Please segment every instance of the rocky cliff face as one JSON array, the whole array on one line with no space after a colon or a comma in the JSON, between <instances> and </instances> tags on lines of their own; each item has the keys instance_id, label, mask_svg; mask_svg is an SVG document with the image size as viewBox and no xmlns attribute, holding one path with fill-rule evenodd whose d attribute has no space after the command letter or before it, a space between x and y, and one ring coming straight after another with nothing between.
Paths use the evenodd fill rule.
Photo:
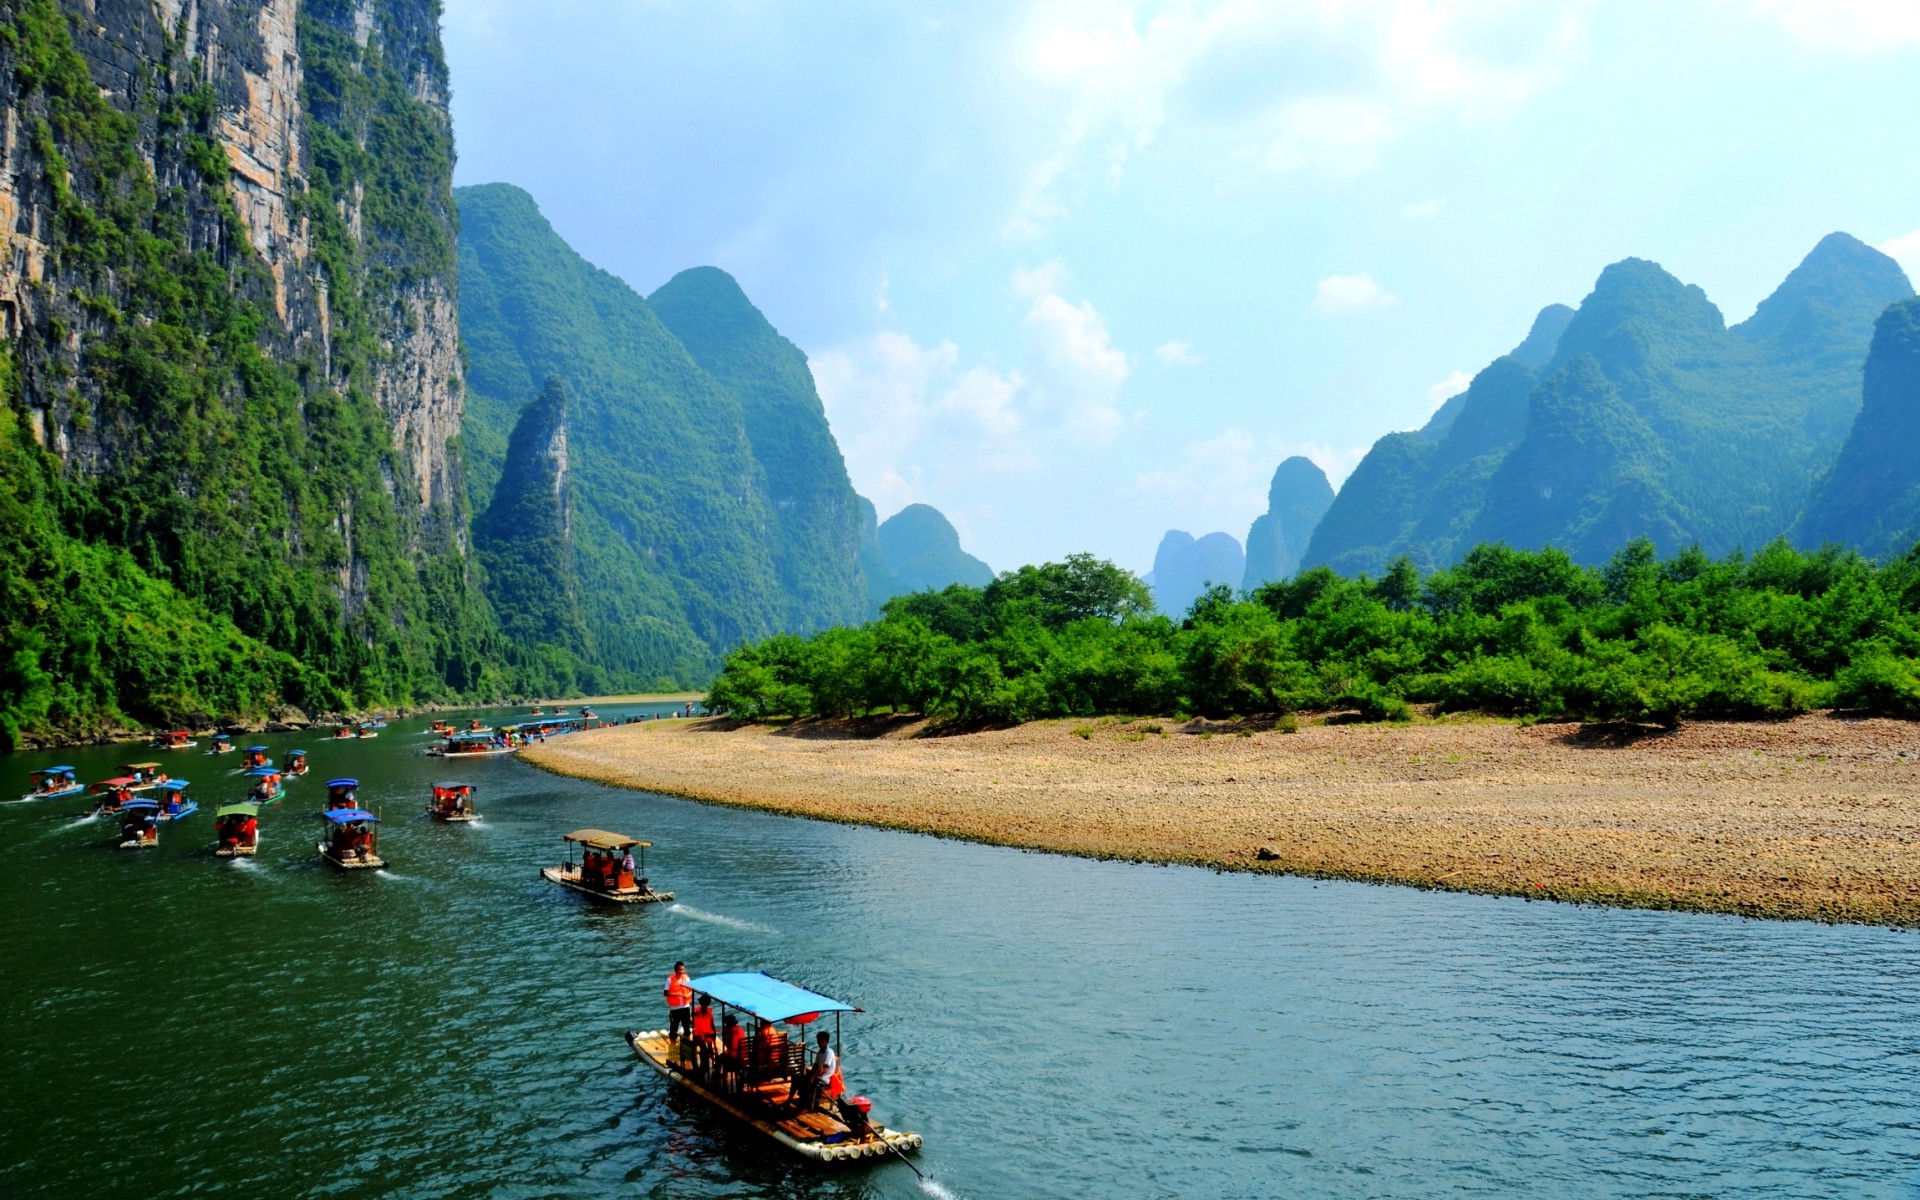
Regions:
<instances>
[{"instance_id":1,"label":"rocky cliff face","mask_svg":"<svg viewBox=\"0 0 1920 1200\"><path fill-rule=\"evenodd\" d=\"M61 536L126 549L138 570L310 666L334 699L403 700L480 682L490 621L466 577L464 500L457 449L463 392L454 305L451 133L434 0L12 0L0 6L9 37L0 46L0 324L18 383L11 401L41 460Z\"/></svg>"},{"instance_id":2,"label":"rocky cliff face","mask_svg":"<svg viewBox=\"0 0 1920 1200\"><path fill-rule=\"evenodd\" d=\"M1269 582L1290 578L1297 570L1316 527L1336 497L1322 469L1303 456L1293 456L1281 462L1270 484L1268 510L1254 521L1247 537L1245 571L1240 586L1248 592Z\"/></svg>"},{"instance_id":3,"label":"rocky cliff face","mask_svg":"<svg viewBox=\"0 0 1920 1200\"><path fill-rule=\"evenodd\" d=\"M1920 539L1920 433L1920 300L1908 300L1890 307L1880 316L1864 371L1863 404L1848 441L1812 499L1795 532L1795 540L1810 548L1829 542L1848 546L1878 558L1907 553Z\"/></svg>"}]
</instances>

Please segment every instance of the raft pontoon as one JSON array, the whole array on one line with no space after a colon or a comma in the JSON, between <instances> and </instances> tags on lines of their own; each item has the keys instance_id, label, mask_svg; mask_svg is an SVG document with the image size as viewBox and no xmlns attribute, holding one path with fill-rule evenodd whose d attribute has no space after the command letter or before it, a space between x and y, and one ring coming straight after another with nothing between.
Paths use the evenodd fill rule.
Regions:
<instances>
[{"instance_id":1,"label":"raft pontoon","mask_svg":"<svg viewBox=\"0 0 1920 1200\"><path fill-rule=\"evenodd\" d=\"M140 762L142 763L123 764L120 768L124 775L135 780L130 790L137 792L153 789L168 778L158 762Z\"/></svg>"},{"instance_id":2,"label":"raft pontoon","mask_svg":"<svg viewBox=\"0 0 1920 1200\"><path fill-rule=\"evenodd\" d=\"M186 798L183 793L189 782L183 779L169 779L156 785L157 798L160 808L158 819L162 821L175 821L192 815L199 810L197 801Z\"/></svg>"},{"instance_id":3,"label":"raft pontoon","mask_svg":"<svg viewBox=\"0 0 1920 1200\"><path fill-rule=\"evenodd\" d=\"M618 903L646 903L671 901L675 894L651 891L646 878L626 869L623 860L627 851L636 847L641 850L640 870L644 870L644 856L651 843L619 834L595 829L581 829L562 836L568 848L568 863L541 869L541 875L549 881L603 900ZM572 862L573 845L582 847L581 862Z\"/></svg>"},{"instance_id":4,"label":"raft pontoon","mask_svg":"<svg viewBox=\"0 0 1920 1200\"><path fill-rule=\"evenodd\" d=\"M69 765L56 765L32 771L33 785L32 790L20 799L28 800L58 798L83 792L86 788L77 781L76 769Z\"/></svg>"},{"instance_id":5,"label":"raft pontoon","mask_svg":"<svg viewBox=\"0 0 1920 1200\"><path fill-rule=\"evenodd\" d=\"M481 816L473 809L472 802L473 785L462 783L440 783L433 785L427 813L438 821L453 823L472 822Z\"/></svg>"},{"instance_id":6,"label":"raft pontoon","mask_svg":"<svg viewBox=\"0 0 1920 1200\"><path fill-rule=\"evenodd\" d=\"M869 1119L870 1102L860 1096L819 1096L807 1083L810 1075L806 1044L789 1039L780 1024L803 1029L826 1014L834 1014L833 1046L838 1060L840 1015L862 1009L761 973L727 973L692 979L694 996L710 998L730 1019L720 1028L732 1032L731 1012L737 1012L757 1023L750 1037L743 1026L732 1040L722 1034L713 1043L689 1038L670 1039L664 1030L629 1032L625 1038L638 1057L675 1084L791 1151L815 1162L848 1162L883 1158L920 1148L924 1141L917 1133L889 1129ZM736 1049L724 1053L730 1039Z\"/></svg>"},{"instance_id":7,"label":"raft pontoon","mask_svg":"<svg viewBox=\"0 0 1920 1200\"><path fill-rule=\"evenodd\" d=\"M119 848L124 849L151 848L157 846L158 838L159 805L155 800L141 798L127 801L121 808L121 826Z\"/></svg>"},{"instance_id":8,"label":"raft pontoon","mask_svg":"<svg viewBox=\"0 0 1920 1200\"><path fill-rule=\"evenodd\" d=\"M335 867L345 870L383 868L388 864L376 853L379 817L369 812L356 808L328 810L321 815L326 824L327 837L315 847L321 857Z\"/></svg>"},{"instance_id":9,"label":"raft pontoon","mask_svg":"<svg viewBox=\"0 0 1920 1200\"><path fill-rule=\"evenodd\" d=\"M136 781L131 776L120 776L93 785L96 802L96 813L105 814L119 813L134 797L133 785Z\"/></svg>"},{"instance_id":10,"label":"raft pontoon","mask_svg":"<svg viewBox=\"0 0 1920 1200\"><path fill-rule=\"evenodd\" d=\"M276 768L264 765L255 767L247 771L246 775L256 780L249 793L249 799L265 804L277 801L284 795L284 787L282 775Z\"/></svg>"},{"instance_id":11,"label":"raft pontoon","mask_svg":"<svg viewBox=\"0 0 1920 1200\"><path fill-rule=\"evenodd\" d=\"M334 810L358 808L357 795L358 779L343 777L328 780L326 784L327 792L326 809L330 811Z\"/></svg>"},{"instance_id":12,"label":"raft pontoon","mask_svg":"<svg viewBox=\"0 0 1920 1200\"><path fill-rule=\"evenodd\" d=\"M215 812L217 842L214 855L225 858L255 856L258 846L258 820L259 804L251 802L244 802L224 806Z\"/></svg>"},{"instance_id":13,"label":"raft pontoon","mask_svg":"<svg viewBox=\"0 0 1920 1200\"><path fill-rule=\"evenodd\" d=\"M515 748L493 733L483 731L461 733L448 736L442 744L427 749L426 755L439 757L473 757L514 753Z\"/></svg>"}]
</instances>

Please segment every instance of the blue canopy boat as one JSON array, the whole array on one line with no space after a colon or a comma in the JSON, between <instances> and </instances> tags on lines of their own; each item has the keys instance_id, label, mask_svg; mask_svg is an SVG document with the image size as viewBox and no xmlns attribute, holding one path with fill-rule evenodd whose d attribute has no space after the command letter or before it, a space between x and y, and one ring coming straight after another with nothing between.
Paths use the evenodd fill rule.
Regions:
<instances>
[{"instance_id":1,"label":"blue canopy boat","mask_svg":"<svg viewBox=\"0 0 1920 1200\"><path fill-rule=\"evenodd\" d=\"M321 857L335 867L346 870L383 868L388 864L376 854L379 818L374 814L358 808L329 809L321 814L326 830L326 839L316 845Z\"/></svg>"},{"instance_id":2,"label":"blue canopy boat","mask_svg":"<svg viewBox=\"0 0 1920 1200\"><path fill-rule=\"evenodd\" d=\"M86 790L77 780L76 769L69 765L54 765L31 772L33 783L32 790L20 799L25 800L56 798L76 794Z\"/></svg>"},{"instance_id":3,"label":"blue canopy boat","mask_svg":"<svg viewBox=\"0 0 1920 1200\"><path fill-rule=\"evenodd\" d=\"M137 798L126 801L120 808L121 826L119 848L126 849L150 848L157 846L158 839L159 805L154 799Z\"/></svg>"},{"instance_id":4,"label":"blue canopy boat","mask_svg":"<svg viewBox=\"0 0 1920 1200\"><path fill-rule=\"evenodd\" d=\"M722 973L691 980L696 1003L704 996L722 1011L715 1039L670 1036L667 1030L629 1032L625 1038L638 1057L668 1079L798 1155L819 1163L878 1158L917 1149L924 1143L917 1133L889 1129L869 1119L871 1103L863 1096L845 1096L837 1066L827 1087L814 1086L805 1043L791 1039L778 1025L803 1028L831 1012L835 1028L830 1040L837 1063L841 1014L862 1012L855 1006L762 973ZM754 1021L751 1031L735 1017L736 1013Z\"/></svg>"},{"instance_id":5,"label":"blue canopy boat","mask_svg":"<svg viewBox=\"0 0 1920 1200\"><path fill-rule=\"evenodd\" d=\"M257 766L244 773L257 781L248 794L251 799L260 803L268 803L276 801L282 797L284 790L281 773L278 769L270 766Z\"/></svg>"},{"instance_id":6,"label":"blue canopy boat","mask_svg":"<svg viewBox=\"0 0 1920 1200\"><path fill-rule=\"evenodd\" d=\"M303 776L307 774L309 769L308 760L308 752L303 749L292 749L284 756L279 768L284 776Z\"/></svg>"},{"instance_id":7,"label":"blue canopy boat","mask_svg":"<svg viewBox=\"0 0 1920 1200\"><path fill-rule=\"evenodd\" d=\"M357 795L358 780L350 777L342 777L328 780L326 784L327 793L326 808L329 810L358 808Z\"/></svg>"},{"instance_id":8,"label":"blue canopy boat","mask_svg":"<svg viewBox=\"0 0 1920 1200\"><path fill-rule=\"evenodd\" d=\"M159 821L172 821L182 819L198 811L197 801L185 798L182 794L189 781L182 779L170 779L156 785L157 801L160 806Z\"/></svg>"}]
</instances>

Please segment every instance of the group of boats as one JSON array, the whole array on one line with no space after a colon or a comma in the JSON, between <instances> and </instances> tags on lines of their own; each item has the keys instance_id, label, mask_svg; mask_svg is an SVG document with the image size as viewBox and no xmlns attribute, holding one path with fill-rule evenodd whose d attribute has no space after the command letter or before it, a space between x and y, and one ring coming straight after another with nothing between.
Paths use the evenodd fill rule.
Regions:
<instances>
[{"instance_id":1,"label":"group of boats","mask_svg":"<svg viewBox=\"0 0 1920 1200\"><path fill-rule=\"evenodd\" d=\"M446 721L435 721L431 729L444 740L425 751L431 757L476 757L514 753L527 745L544 741L549 738L592 728L599 724L598 716L589 708L583 708L578 715L569 715L563 709L550 716L541 716L525 721L489 727L477 719L471 720L467 728L459 731Z\"/></svg>"},{"instance_id":2,"label":"group of boats","mask_svg":"<svg viewBox=\"0 0 1920 1200\"><path fill-rule=\"evenodd\" d=\"M833 1059L837 1063L841 1016L863 1010L837 999L761 973L728 973L694 978L687 985L702 1004L706 1028L637 1030L624 1035L634 1054L670 1082L806 1160L827 1163L900 1156L923 1145L921 1136L874 1122L866 1097L845 1094L837 1068L829 1091L808 1064L804 1031L796 1042L786 1030L804 1030L831 1014ZM674 892L653 889L645 873L649 841L604 829L581 828L562 835L566 861L539 869L541 878L604 903L631 905L673 901ZM92 786L96 813L120 817L119 846L136 850L158 846L160 826L195 814L199 804L185 796L188 781L169 777L158 761L123 764L120 774ZM265 745L245 746L237 773L249 782L246 798L215 810L213 856L221 858L253 857L260 851L260 812L284 799L287 782L309 773L307 751L291 750L276 765ZM388 865L379 848L380 815L361 806L358 779L342 777L327 780L318 858L342 871L379 870ZM436 720L432 730L445 740L427 753L445 757L512 752L531 742L592 727L598 717L585 707L577 716L562 710L527 721L488 728L475 719L465 731ZM436 821L459 825L480 819L469 782L432 783L424 814ZM54 799L88 792L71 765L53 765L33 772L33 789L22 799ZM187 731L173 731L153 743L176 751L198 745ZM232 738L216 734L212 754L232 752ZM370 722L351 737L375 736ZM725 1023L715 1026L714 1005Z\"/></svg>"}]
</instances>

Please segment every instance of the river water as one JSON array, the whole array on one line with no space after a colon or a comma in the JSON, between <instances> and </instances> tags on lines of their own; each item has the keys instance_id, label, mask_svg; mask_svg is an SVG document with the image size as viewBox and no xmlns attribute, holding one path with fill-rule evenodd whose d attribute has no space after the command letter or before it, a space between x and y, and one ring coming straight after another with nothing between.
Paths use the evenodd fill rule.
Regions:
<instances>
[{"instance_id":1,"label":"river water","mask_svg":"<svg viewBox=\"0 0 1920 1200\"><path fill-rule=\"evenodd\" d=\"M108 821L80 822L75 799L0 805L0 1195L906 1197L1920 1196L1920 940L1887 930L1594 909L1354 885L1083 861L708 807L553 777L505 757L447 767L423 756L425 719L410 719L363 743L263 735L276 754L302 743L314 770L263 816L261 857L230 862L209 856L212 808L242 794L234 756L162 755L203 806L143 853L115 850ZM679 1094L628 1053L621 1031L664 1024L659 990L676 957L695 972L764 969L863 1006L845 1025L845 1071L885 1122L924 1133L923 1184L901 1163L829 1171L796 1165ZM649 874L676 904L602 909L537 877L581 825L651 838ZM312 853L322 779L357 774L364 805L382 810L389 872L342 875ZM478 824L442 827L419 816L430 780L450 776L477 784ZM139 753L110 747L60 752L92 780ZM47 756L0 758L9 796Z\"/></svg>"}]
</instances>

